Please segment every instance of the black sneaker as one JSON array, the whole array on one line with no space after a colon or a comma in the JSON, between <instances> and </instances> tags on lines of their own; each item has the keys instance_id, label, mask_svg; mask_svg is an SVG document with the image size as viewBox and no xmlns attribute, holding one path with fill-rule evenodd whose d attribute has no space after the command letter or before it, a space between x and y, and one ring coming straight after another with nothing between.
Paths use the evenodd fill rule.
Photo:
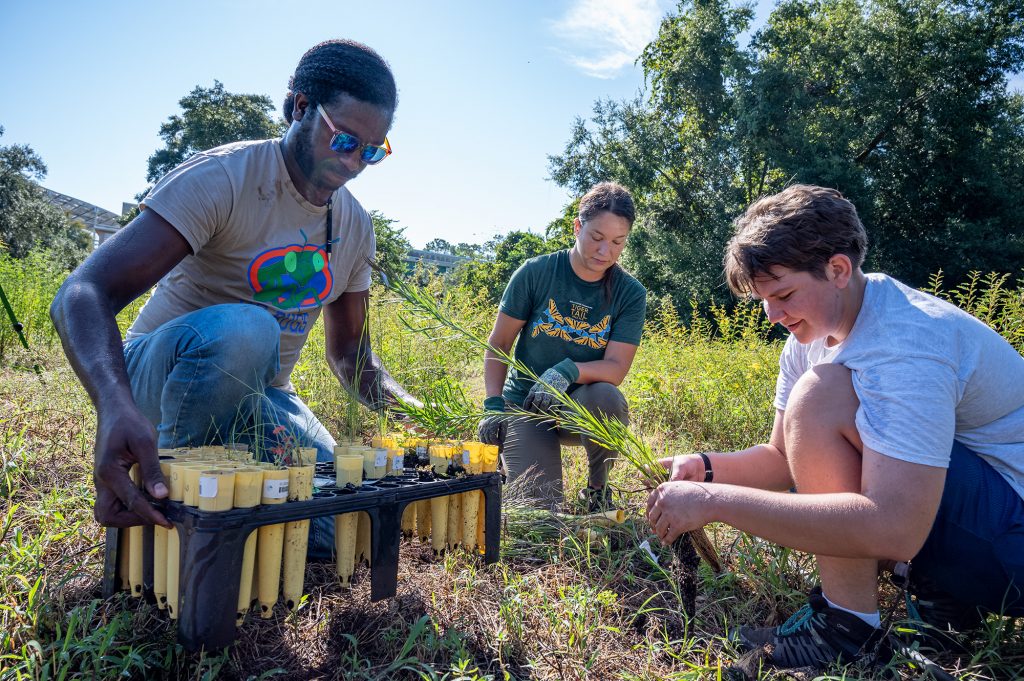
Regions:
<instances>
[{"instance_id":1,"label":"black sneaker","mask_svg":"<svg viewBox=\"0 0 1024 681\"><path fill-rule=\"evenodd\" d=\"M908 633L918 638L924 647L942 651L963 652L965 648L962 636L981 627L985 619L985 613L977 607L958 600L946 594L935 591L924 591L911 586L905 594L908 619L907 626L898 628L899 634Z\"/></svg>"},{"instance_id":2,"label":"black sneaker","mask_svg":"<svg viewBox=\"0 0 1024 681\"><path fill-rule=\"evenodd\" d=\"M610 487L606 485L601 488L595 488L588 486L582 489L578 495L578 499L582 508L585 513L599 513L616 509L612 502Z\"/></svg>"},{"instance_id":3,"label":"black sneaker","mask_svg":"<svg viewBox=\"0 0 1024 681\"><path fill-rule=\"evenodd\" d=\"M872 650L882 637L882 632L854 615L829 606L818 587L809 594L809 602L779 627L758 628L747 626L740 627L734 638L742 651L763 650L763 661L780 668L823 668L835 663L846 664L856 661Z\"/></svg>"}]
</instances>

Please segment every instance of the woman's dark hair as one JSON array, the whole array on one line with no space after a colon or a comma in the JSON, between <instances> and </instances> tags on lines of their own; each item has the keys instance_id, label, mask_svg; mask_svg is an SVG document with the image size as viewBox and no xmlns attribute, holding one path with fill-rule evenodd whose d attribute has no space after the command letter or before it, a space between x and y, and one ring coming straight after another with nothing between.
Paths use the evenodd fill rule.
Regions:
<instances>
[{"instance_id":1,"label":"woman's dark hair","mask_svg":"<svg viewBox=\"0 0 1024 681\"><path fill-rule=\"evenodd\" d=\"M581 222L586 222L604 212L609 212L627 220L631 229L635 219L635 204L629 191L623 186L614 182L602 182L595 185L581 198L579 206L579 218ZM602 280L606 304L611 302L614 280L618 272L622 270L620 264L616 263L606 270Z\"/></svg>"},{"instance_id":2,"label":"woman's dark hair","mask_svg":"<svg viewBox=\"0 0 1024 681\"><path fill-rule=\"evenodd\" d=\"M295 92L302 92L309 100L311 108L321 103L331 103L338 95L346 94L356 99L393 113L397 105L397 91L395 81L389 66L380 55L366 45L351 40L337 39L320 43L307 51L300 60L293 75L289 80L288 92L283 103L283 114L286 121L291 124Z\"/></svg>"}]
</instances>

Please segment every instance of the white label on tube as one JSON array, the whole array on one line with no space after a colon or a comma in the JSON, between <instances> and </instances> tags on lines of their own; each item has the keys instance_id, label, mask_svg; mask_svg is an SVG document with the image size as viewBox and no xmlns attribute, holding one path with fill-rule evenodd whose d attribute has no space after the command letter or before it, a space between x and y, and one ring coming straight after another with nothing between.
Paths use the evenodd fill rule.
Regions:
<instances>
[{"instance_id":1,"label":"white label on tube","mask_svg":"<svg viewBox=\"0 0 1024 681\"><path fill-rule=\"evenodd\" d=\"M416 447L416 452L418 456L421 456L427 454L427 447L422 445L420 445Z\"/></svg>"},{"instance_id":2,"label":"white label on tube","mask_svg":"<svg viewBox=\"0 0 1024 681\"><path fill-rule=\"evenodd\" d=\"M467 468L470 464L470 450L463 450L462 456L463 466Z\"/></svg>"},{"instance_id":3,"label":"white label on tube","mask_svg":"<svg viewBox=\"0 0 1024 681\"><path fill-rule=\"evenodd\" d=\"M404 471L404 455L400 454L396 454L393 458L392 463L392 471Z\"/></svg>"},{"instance_id":4,"label":"white label on tube","mask_svg":"<svg viewBox=\"0 0 1024 681\"><path fill-rule=\"evenodd\" d=\"M375 455L375 467L385 467L387 463L387 449L381 448L376 450Z\"/></svg>"},{"instance_id":5,"label":"white label on tube","mask_svg":"<svg viewBox=\"0 0 1024 681\"><path fill-rule=\"evenodd\" d=\"M287 498L289 488L287 479L273 480L264 481L263 493L263 497L270 499L276 499Z\"/></svg>"},{"instance_id":6,"label":"white label on tube","mask_svg":"<svg viewBox=\"0 0 1024 681\"><path fill-rule=\"evenodd\" d=\"M217 477L210 476L206 477L199 477L199 497L204 498L216 498L218 491L218 481Z\"/></svg>"}]
</instances>

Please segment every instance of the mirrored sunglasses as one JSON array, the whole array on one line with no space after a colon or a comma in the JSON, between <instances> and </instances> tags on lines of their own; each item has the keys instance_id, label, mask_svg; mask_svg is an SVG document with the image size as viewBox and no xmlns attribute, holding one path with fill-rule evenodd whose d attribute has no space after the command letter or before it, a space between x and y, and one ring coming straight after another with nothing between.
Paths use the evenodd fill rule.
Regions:
<instances>
[{"instance_id":1,"label":"mirrored sunglasses","mask_svg":"<svg viewBox=\"0 0 1024 681\"><path fill-rule=\"evenodd\" d=\"M357 136L344 132L337 129L322 106L318 103L317 108L333 135L330 142L331 149L340 154L349 154L358 152L361 161L370 165L377 164L393 152L386 137L382 146L368 143L361 143Z\"/></svg>"}]
</instances>

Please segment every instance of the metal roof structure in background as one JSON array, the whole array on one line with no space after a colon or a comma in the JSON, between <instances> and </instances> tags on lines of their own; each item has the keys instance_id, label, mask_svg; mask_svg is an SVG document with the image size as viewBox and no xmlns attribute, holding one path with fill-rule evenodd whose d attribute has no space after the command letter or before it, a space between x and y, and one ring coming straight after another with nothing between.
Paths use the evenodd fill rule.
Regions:
<instances>
[{"instance_id":1,"label":"metal roof structure in background","mask_svg":"<svg viewBox=\"0 0 1024 681\"><path fill-rule=\"evenodd\" d=\"M73 197L42 187L46 199L66 212L71 220L82 223L93 235L94 247L99 245L120 228L117 221L120 216L110 211Z\"/></svg>"},{"instance_id":2,"label":"metal roof structure in background","mask_svg":"<svg viewBox=\"0 0 1024 681\"><path fill-rule=\"evenodd\" d=\"M436 268L439 274L443 274L455 268L460 264L469 260L468 257L418 249L410 249L407 253L404 259L409 273L415 270L417 264L421 262L426 266Z\"/></svg>"},{"instance_id":3,"label":"metal roof structure in background","mask_svg":"<svg viewBox=\"0 0 1024 681\"><path fill-rule=\"evenodd\" d=\"M64 210L72 220L81 222L89 226L96 224L116 227L119 216L112 212L89 203L44 187L43 191L51 202Z\"/></svg>"}]
</instances>

